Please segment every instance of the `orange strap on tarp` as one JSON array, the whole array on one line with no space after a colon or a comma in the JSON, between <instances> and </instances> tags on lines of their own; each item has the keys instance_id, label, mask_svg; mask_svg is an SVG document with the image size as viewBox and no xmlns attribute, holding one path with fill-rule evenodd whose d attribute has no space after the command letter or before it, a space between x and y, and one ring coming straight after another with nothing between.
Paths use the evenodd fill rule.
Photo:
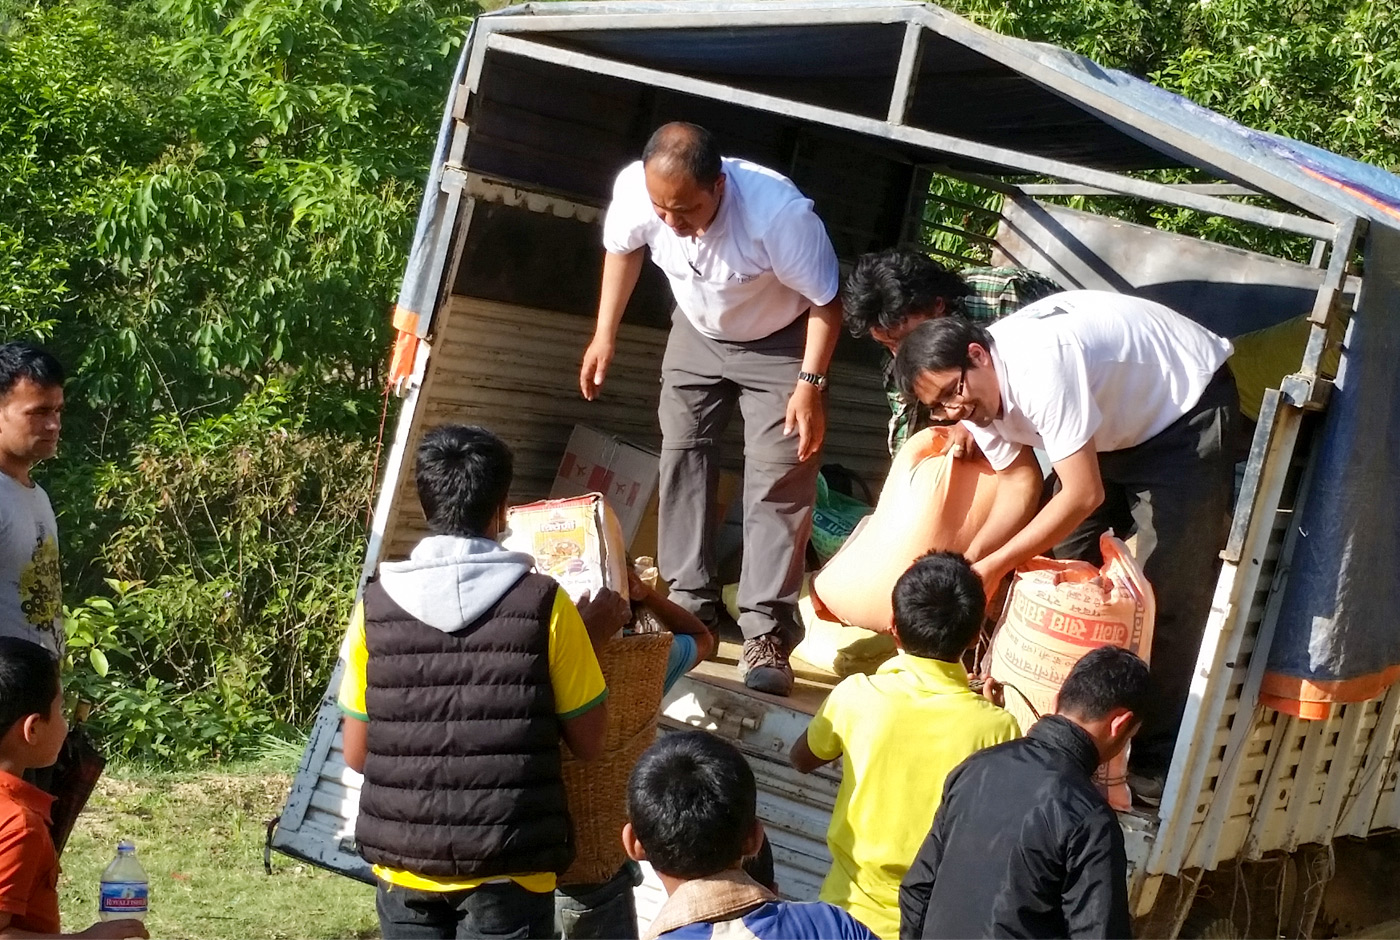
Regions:
<instances>
[{"instance_id":1,"label":"orange strap on tarp","mask_svg":"<svg viewBox=\"0 0 1400 940\"><path fill-rule=\"evenodd\" d=\"M378 488L378 477L385 433L389 400L392 390L412 374L421 337L416 333L421 322L418 313L396 304L393 313L392 322L397 334L391 355L389 371L385 385L370 492L370 500L366 508L365 524L367 532L372 525L374 498Z\"/></svg>"},{"instance_id":2,"label":"orange strap on tarp","mask_svg":"<svg viewBox=\"0 0 1400 940\"><path fill-rule=\"evenodd\" d=\"M409 377L412 373L420 338L418 333L420 318L417 312L395 305L392 323L398 332L392 352L388 378L388 383L391 387L398 384Z\"/></svg>"},{"instance_id":3,"label":"orange strap on tarp","mask_svg":"<svg viewBox=\"0 0 1400 940\"><path fill-rule=\"evenodd\" d=\"M1332 705L1362 702L1376 698L1400 678L1400 663L1374 673L1347 679L1315 681L1273 672L1266 672L1259 696L1261 703L1280 712L1307 720L1324 720L1330 717Z\"/></svg>"},{"instance_id":4,"label":"orange strap on tarp","mask_svg":"<svg viewBox=\"0 0 1400 940\"><path fill-rule=\"evenodd\" d=\"M1357 187L1335 178L1325 173L1319 172L1299 163L1299 169L1314 178L1329 184L1364 202L1369 206L1394 218L1400 219L1400 212L1395 207L1372 196Z\"/></svg>"},{"instance_id":5,"label":"orange strap on tarp","mask_svg":"<svg viewBox=\"0 0 1400 940\"><path fill-rule=\"evenodd\" d=\"M412 333L400 331L397 336L393 349L387 383L391 387L408 378L412 373L420 338Z\"/></svg>"}]
</instances>

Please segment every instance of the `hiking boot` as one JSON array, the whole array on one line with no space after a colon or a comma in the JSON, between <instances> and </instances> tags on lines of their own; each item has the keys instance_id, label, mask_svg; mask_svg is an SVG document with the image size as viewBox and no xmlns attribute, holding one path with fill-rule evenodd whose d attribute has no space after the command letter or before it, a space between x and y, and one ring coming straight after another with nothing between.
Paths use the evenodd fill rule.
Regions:
<instances>
[{"instance_id":1,"label":"hiking boot","mask_svg":"<svg viewBox=\"0 0 1400 940\"><path fill-rule=\"evenodd\" d=\"M1159 808L1161 803L1164 790L1165 775L1160 773L1141 773L1129 771L1127 775L1127 783L1135 804L1139 804L1152 808Z\"/></svg>"},{"instance_id":2,"label":"hiking boot","mask_svg":"<svg viewBox=\"0 0 1400 940\"><path fill-rule=\"evenodd\" d=\"M779 696L788 696L793 689L794 677L789 661L789 648L777 630L761 636L744 640L741 659L741 672L746 686L757 691Z\"/></svg>"}]
</instances>

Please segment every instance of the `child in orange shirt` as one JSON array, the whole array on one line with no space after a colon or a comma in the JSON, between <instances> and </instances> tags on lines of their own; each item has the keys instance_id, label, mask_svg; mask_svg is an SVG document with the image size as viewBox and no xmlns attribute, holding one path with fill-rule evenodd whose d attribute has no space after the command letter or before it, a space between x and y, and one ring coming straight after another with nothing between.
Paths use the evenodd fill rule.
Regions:
<instances>
[{"instance_id":1,"label":"child in orange shirt","mask_svg":"<svg viewBox=\"0 0 1400 940\"><path fill-rule=\"evenodd\" d=\"M68 730L63 713L58 663L46 649L29 641L0 636L0 937L71 936L105 938L147 937L143 923L129 919L96 923L79 934L61 934L57 891L58 861L48 826L53 797L21 779L24 771L49 766L56 760Z\"/></svg>"}]
</instances>

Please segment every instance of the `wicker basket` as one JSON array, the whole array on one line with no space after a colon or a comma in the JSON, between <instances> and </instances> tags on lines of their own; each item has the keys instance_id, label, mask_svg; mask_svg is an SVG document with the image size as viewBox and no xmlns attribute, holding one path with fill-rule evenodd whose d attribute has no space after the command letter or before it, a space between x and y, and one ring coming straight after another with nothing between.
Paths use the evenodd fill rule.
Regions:
<instances>
[{"instance_id":1,"label":"wicker basket","mask_svg":"<svg viewBox=\"0 0 1400 940\"><path fill-rule=\"evenodd\" d=\"M627 777L643 751L655 740L659 709L672 635L668 633L630 635L607 642L597 654L608 688L608 728L604 755L592 762L580 762L564 748L563 774L574 831L577 853L573 864L559 877L560 884L597 884L610 880L626 860L621 845L621 829L626 820L625 802Z\"/></svg>"}]
</instances>

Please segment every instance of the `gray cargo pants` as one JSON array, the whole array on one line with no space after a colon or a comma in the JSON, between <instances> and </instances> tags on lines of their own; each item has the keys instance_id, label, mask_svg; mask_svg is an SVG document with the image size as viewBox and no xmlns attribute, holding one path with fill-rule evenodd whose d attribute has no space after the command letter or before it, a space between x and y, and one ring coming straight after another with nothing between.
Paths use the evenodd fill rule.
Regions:
<instances>
[{"instance_id":1,"label":"gray cargo pants","mask_svg":"<svg viewBox=\"0 0 1400 940\"><path fill-rule=\"evenodd\" d=\"M802 630L796 612L815 497L819 458L798 462L798 434L783 435L787 404L798 380L805 343L807 316L762 339L741 343L712 340L701 334L676 310L663 361L659 419L663 439L660 468L658 560L661 576L669 582L673 601L713 625L721 602L715 556L719 441L737 403L744 421L743 550L738 599L740 627L746 640L780 629L794 645Z\"/></svg>"},{"instance_id":2,"label":"gray cargo pants","mask_svg":"<svg viewBox=\"0 0 1400 940\"><path fill-rule=\"evenodd\" d=\"M1221 564L1219 556L1227 538L1240 419L1235 382L1228 366L1221 366L1191 411L1155 436L1135 447L1098 454L1105 494L1104 503L1055 549L1056 558L1077 558L1101 565L1098 537L1110 527L1122 538L1136 533L1136 553L1156 598L1156 615L1150 659L1151 699L1141 730L1133 742L1132 763L1139 772L1163 773L1169 765L1187 699Z\"/></svg>"}]
</instances>

